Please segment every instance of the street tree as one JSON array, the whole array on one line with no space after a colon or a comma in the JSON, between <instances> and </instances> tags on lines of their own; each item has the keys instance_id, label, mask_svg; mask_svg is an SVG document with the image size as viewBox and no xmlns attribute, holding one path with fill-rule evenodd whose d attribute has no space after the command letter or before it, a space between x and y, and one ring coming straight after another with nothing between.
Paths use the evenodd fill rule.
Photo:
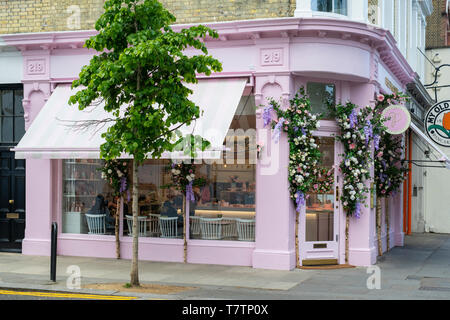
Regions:
<instances>
[{"instance_id":1,"label":"street tree","mask_svg":"<svg viewBox=\"0 0 450 320\"><path fill-rule=\"evenodd\" d=\"M81 111L90 105L94 100L104 99L104 110L114 115L109 119L101 120L97 123L110 122L110 126L102 136L105 140L100 149L100 157L105 160L117 159L126 154L133 158L132 200L133 230L138 230L138 166L149 157L157 159L166 151L172 151L180 141L180 137L174 138L174 132L182 126L190 124L201 116L199 107L188 98L192 91L184 84L197 82L197 74L209 75L213 72L220 72L222 67L220 62L208 54L204 38L218 38L217 32L202 25L198 25L175 32L171 26L177 19L157 0L109 0L104 3L104 12L96 22L95 29L99 32L85 42L85 47L98 52L82 70L78 78L71 86L83 88L70 98L70 104L77 104ZM133 252L130 279L131 286L139 286L138 265L138 232L133 232ZM186 49L192 49L194 54L186 55ZM201 142L203 148L208 144Z\"/></svg>"}]
</instances>

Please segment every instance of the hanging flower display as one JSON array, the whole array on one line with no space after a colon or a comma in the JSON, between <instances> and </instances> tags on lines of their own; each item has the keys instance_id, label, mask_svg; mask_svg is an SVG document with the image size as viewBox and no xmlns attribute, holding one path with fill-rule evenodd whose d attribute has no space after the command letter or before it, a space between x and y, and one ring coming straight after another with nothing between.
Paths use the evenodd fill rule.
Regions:
<instances>
[{"instance_id":1,"label":"hanging flower display","mask_svg":"<svg viewBox=\"0 0 450 320\"><path fill-rule=\"evenodd\" d=\"M281 132L285 132L288 134L290 154L289 163L289 171L290 195L295 204L297 212L300 212L300 208L305 205L306 198L308 193L328 193L333 187L333 181L334 175L319 168L321 156L317 142L312 133L320 127L319 120L319 115L315 115L311 113L311 104L309 98L306 97L304 89L300 88L299 92L295 96L290 102L290 106L286 110L282 110L279 104L271 98L268 107L264 108L263 113L263 122L265 126L271 125L273 132L273 139L278 142ZM274 112L278 118L271 119Z\"/></svg>"},{"instance_id":2,"label":"hanging flower display","mask_svg":"<svg viewBox=\"0 0 450 320\"><path fill-rule=\"evenodd\" d=\"M127 192L128 201L130 201L129 185L128 172L128 160L121 160L116 159L105 161L103 167L99 169L101 171L101 175L102 179L106 180L114 191L115 195L121 195Z\"/></svg>"},{"instance_id":3,"label":"hanging flower display","mask_svg":"<svg viewBox=\"0 0 450 320\"><path fill-rule=\"evenodd\" d=\"M188 164L181 162L183 163L173 163L168 166L167 171L171 176L172 183L162 186L162 188L170 188L172 187L186 195L186 199L189 201L195 201L193 189L194 186L202 186L205 184L205 180L202 178L196 178L195 169L195 164Z\"/></svg>"},{"instance_id":4,"label":"hanging flower display","mask_svg":"<svg viewBox=\"0 0 450 320\"><path fill-rule=\"evenodd\" d=\"M373 113L372 107L368 107L360 108L349 102L344 105L340 104L335 106L334 111L336 115L336 119L341 130L341 134L336 138L343 143L344 151L343 158L339 167L344 179L343 184L343 191L341 196L341 200L343 207L347 214L359 218L361 213L362 205L366 200L369 189L365 183L370 177L370 168L373 162L370 144L374 138L374 133L380 131L378 123L369 118Z\"/></svg>"},{"instance_id":5,"label":"hanging flower display","mask_svg":"<svg viewBox=\"0 0 450 320\"><path fill-rule=\"evenodd\" d=\"M382 130L377 137L377 143L374 144L375 151L374 152L375 157L374 161L375 169L375 179L377 194L380 197L388 197L399 190L402 184L408 169L402 165L401 159L402 155L402 140L401 136L394 136ZM404 104L408 98L402 94L393 93L395 94L378 94L376 98L375 113L376 116L381 117L382 110L391 105Z\"/></svg>"}]
</instances>

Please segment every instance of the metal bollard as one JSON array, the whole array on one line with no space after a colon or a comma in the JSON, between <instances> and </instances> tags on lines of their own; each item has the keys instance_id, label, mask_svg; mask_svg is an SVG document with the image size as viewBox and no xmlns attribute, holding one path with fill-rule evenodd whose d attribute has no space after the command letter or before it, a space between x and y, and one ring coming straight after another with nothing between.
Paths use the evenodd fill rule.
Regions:
<instances>
[{"instance_id":1,"label":"metal bollard","mask_svg":"<svg viewBox=\"0 0 450 320\"><path fill-rule=\"evenodd\" d=\"M53 221L52 225L51 234L51 256L50 279L51 281L56 282L56 265L57 259L56 261L57 253L57 223Z\"/></svg>"}]
</instances>

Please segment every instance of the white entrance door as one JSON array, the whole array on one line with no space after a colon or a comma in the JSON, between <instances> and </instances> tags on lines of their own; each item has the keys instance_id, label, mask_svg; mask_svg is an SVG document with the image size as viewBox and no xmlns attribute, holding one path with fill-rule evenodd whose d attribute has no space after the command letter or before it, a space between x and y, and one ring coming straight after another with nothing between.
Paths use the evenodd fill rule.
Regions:
<instances>
[{"instance_id":1,"label":"white entrance door","mask_svg":"<svg viewBox=\"0 0 450 320\"><path fill-rule=\"evenodd\" d=\"M313 265L327 265L338 264L338 242L340 203L336 201L339 190L338 186L339 182L339 169L333 171L334 177L334 185L329 193L311 193L306 201L306 212L301 215L299 229L299 248L300 264L304 266ZM322 161L321 166L330 171L338 160L338 143L333 136L324 136L322 137L315 137L319 144L322 155Z\"/></svg>"}]
</instances>

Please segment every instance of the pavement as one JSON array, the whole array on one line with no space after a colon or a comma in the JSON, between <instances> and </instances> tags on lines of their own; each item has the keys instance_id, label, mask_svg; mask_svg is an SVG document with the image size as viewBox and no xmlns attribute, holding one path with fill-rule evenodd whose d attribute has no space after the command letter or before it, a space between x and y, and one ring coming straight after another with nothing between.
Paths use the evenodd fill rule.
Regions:
<instances>
[{"instance_id":1,"label":"pavement","mask_svg":"<svg viewBox=\"0 0 450 320\"><path fill-rule=\"evenodd\" d=\"M304 299L387 300L450 300L450 234L414 234L405 238L405 246L395 248L378 258L379 273L373 268L358 267L347 269L323 270L309 270L297 269L290 271L264 270L247 267L139 261L139 277L141 284L151 284L164 291L138 292L125 292L117 290L88 289L83 286L95 284L126 283L130 281L130 260L58 256L56 282L50 281L50 258L41 256L28 256L12 253L0 253L0 290L29 290L47 292L108 295L120 297L135 297L139 299L196 300L216 299L225 300L300 300ZM72 288L77 284L71 277L73 270L79 270L81 275L81 288ZM377 274L381 282L372 281ZM186 290L175 290L181 286Z\"/></svg>"}]
</instances>

